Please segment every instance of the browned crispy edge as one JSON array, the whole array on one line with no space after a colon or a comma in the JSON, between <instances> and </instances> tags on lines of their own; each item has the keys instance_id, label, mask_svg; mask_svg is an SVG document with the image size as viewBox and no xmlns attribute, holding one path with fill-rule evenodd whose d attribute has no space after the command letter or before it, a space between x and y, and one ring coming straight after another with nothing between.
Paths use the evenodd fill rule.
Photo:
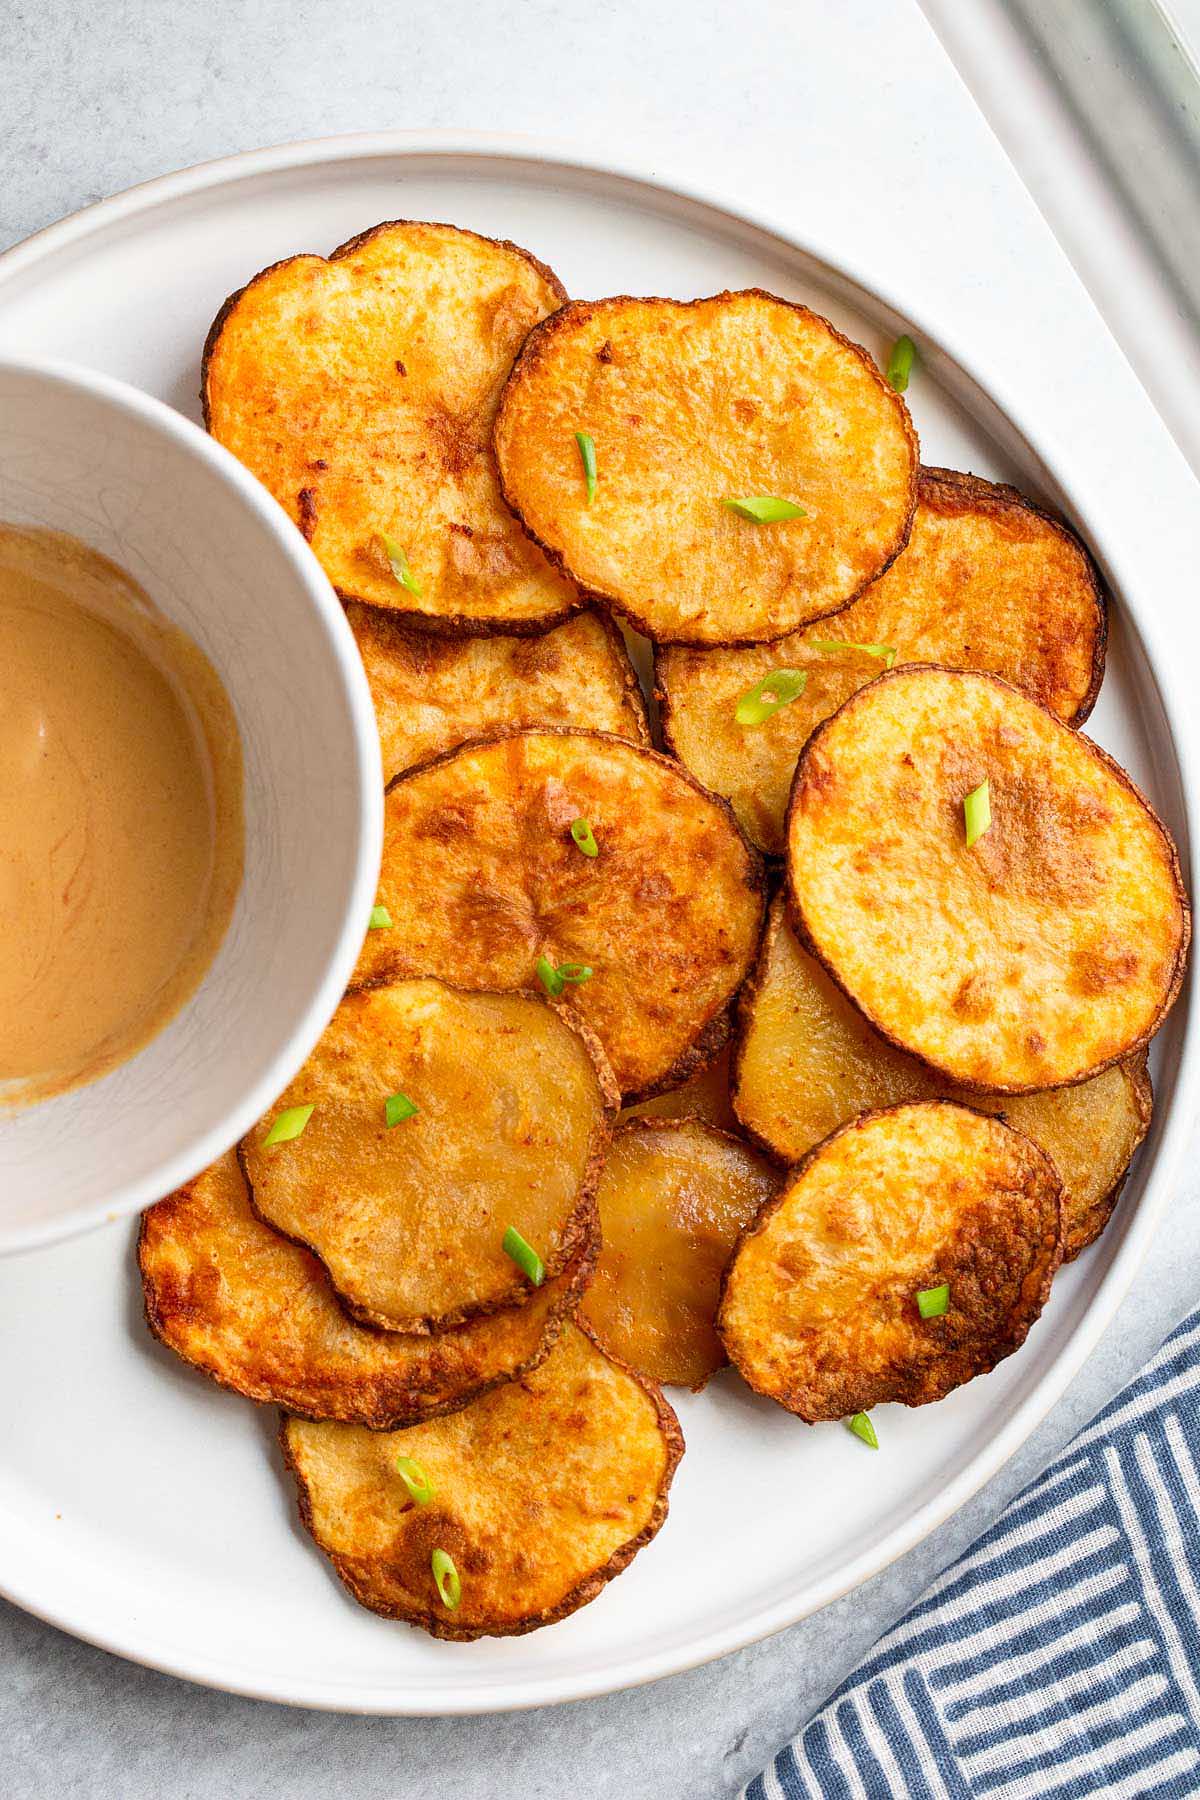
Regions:
<instances>
[{"instance_id":1,"label":"browned crispy edge","mask_svg":"<svg viewBox=\"0 0 1200 1800\"><path fill-rule=\"evenodd\" d=\"M501 249L518 256L534 268L564 304L567 300L566 290L554 272L531 252L507 239L495 238L444 222L403 219L382 222L350 238L324 257L315 252L300 252L268 265L225 299L209 329L202 352L200 392L204 429L212 431L207 379L210 365L225 325L243 296L268 276L293 263L314 260L333 263L348 256L381 232L412 227L449 231ZM564 622L586 604L585 596L580 592L576 601L550 613L526 620L484 619L468 614L435 614L398 607L381 609L412 626L438 636L537 636ZM339 599L367 605L372 603L350 590L337 588Z\"/></svg>"},{"instance_id":2,"label":"browned crispy edge","mask_svg":"<svg viewBox=\"0 0 1200 1800\"><path fill-rule=\"evenodd\" d=\"M584 728L549 725L534 727L515 727L483 735L431 758L416 767L400 771L385 787L385 798L398 785L416 775L423 774L454 757L517 737L554 736L585 739L619 747L656 763L687 784L707 802L720 810L739 840L746 858L745 883L759 900L759 938L765 911L765 876L762 856L747 838L728 800L708 790L688 768L674 757L610 732L590 731ZM736 989L727 1003L711 1015L676 1063L655 1081L621 1096L623 1106L634 1105L680 1086L715 1060L730 1036ZM371 980L351 984L348 993L367 986L418 977L393 972Z\"/></svg>"},{"instance_id":3,"label":"browned crispy edge","mask_svg":"<svg viewBox=\"0 0 1200 1800\"><path fill-rule=\"evenodd\" d=\"M541 539L529 525L508 488L501 457L495 453L501 491L507 505L550 562L587 597L623 614L634 628L654 642L673 643L701 648L746 646L771 641L842 611L889 568L908 542L916 507L919 443L905 402L883 377L870 353L837 330L826 318L798 302L786 300L758 286L683 301L660 296L615 295L598 301L569 301L532 328L515 360L500 397L493 430L494 450L510 399L544 353L547 342L558 333L609 309L629 305L691 307L752 296L786 307L825 328L834 339L857 356L881 390L896 404L912 455L909 510L893 548L872 575L838 605L771 636L722 638L674 636L658 638L632 602L602 590L585 587L570 569L564 555Z\"/></svg>"},{"instance_id":4,"label":"browned crispy edge","mask_svg":"<svg viewBox=\"0 0 1200 1800\"><path fill-rule=\"evenodd\" d=\"M1068 1219L1063 1263L1072 1261L1101 1236L1112 1216L1127 1181L1133 1160L1149 1129L1153 1111L1153 1089L1147 1061L1147 1054L1144 1049L1131 1061L1123 1065L1132 1087L1140 1118L1140 1128L1129 1159L1111 1189L1088 1210L1087 1223L1074 1230Z\"/></svg>"},{"instance_id":5,"label":"browned crispy edge","mask_svg":"<svg viewBox=\"0 0 1200 1800\"><path fill-rule=\"evenodd\" d=\"M574 1208L566 1221L558 1253L544 1262L546 1277L559 1276L600 1229L596 1195L621 1101L609 1064L597 1037L573 1007L527 989L465 990L434 976L410 976L396 980L380 978L359 984L348 992L376 991L410 980L435 980L439 985L463 996L519 997L549 1007L584 1044L597 1079L603 1105L601 1121L592 1134ZM400 1327L382 1314L352 1302L340 1289L318 1249L302 1236L286 1233L260 1210L246 1161L244 1137L236 1147L252 1210L264 1225L307 1251L322 1264L339 1305L356 1324L405 1336L427 1336L525 1304L529 1292L523 1280L507 1295L441 1315L427 1316Z\"/></svg>"},{"instance_id":6,"label":"browned crispy edge","mask_svg":"<svg viewBox=\"0 0 1200 1800\"><path fill-rule=\"evenodd\" d=\"M1168 1015L1181 989L1191 934L1191 906L1183 882L1178 850L1170 833L1144 793L1115 759L1089 736L1064 723L1029 694L1000 677L986 672L955 670L944 665L912 663L884 673L850 695L840 707L813 730L800 755L791 787L785 825L785 861L787 904L790 919L804 947L810 951L847 998L879 1035L969 1094L1024 1094L1077 1085L1145 1049ZM973 1081L944 1067L892 1034L859 1003L818 947L810 933L791 880L791 826L798 795L814 747L836 720L884 683L931 671L969 681L986 681L1037 708L1060 729L1075 736L1141 804L1163 841L1181 915L1181 934L1170 978L1161 1004L1146 1030L1111 1056L1061 1081L1019 1085Z\"/></svg>"},{"instance_id":7,"label":"browned crispy edge","mask_svg":"<svg viewBox=\"0 0 1200 1800\"><path fill-rule=\"evenodd\" d=\"M668 1492L686 1443L677 1417L661 1388L617 1357L603 1345L583 1320L574 1321L600 1355L628 1375L653 1401L666 1449L664 1473L650 1518L640 1532L620 1546L602 1567L586 1576L555 1605L516 1623L508 1622L463 1627L454 1623L452 1613L439 1616L427 1611L375 1604L338 1556L324 1548L316 1534L307 1488L288 1443L288 1415L281 1416L279 1437L283 1461L295 1480L300 1521L355 1600L378 1615L403 1621L423 1629L438 1639L469 1641L488 1636L517 1636L559 1621L597 1597L607 1583L624 1570L640 1550L657 1534L668 1513Z\"/></svg>"},{"instance_id":8,"label":"browned crispy edge","mask_svg":"<svg viewBox=\"0 0 1200 1800\"><path fill-rule=\"evenodd\" d=\"M1004 1120L949 1099L901 1102L885 1108L869 1109L838 1126L791 1167L777 1194L765 1202L754 1220L741 1232L722 1277L715 1325L732 1363L749 1386L810 1424L829 1422L847 1415L843 1413L804 1413L786 1397L759 1390L726 1341L722 1320L730 1275L746 1242L760 1233L817 1156L840 1135L861 1127L865 1122L915 1108L946 1107L984 1119L1018 1138L1036 1162L1043 1164L1050 1174L1058 1199L1058 1232L1051 1255L1025 1315L1013 1321L1009 1335L998 1338L970 1376L947 1387L934 1381L914 1399L902 1392L873 1395L864 1410L878 1404L897 1403L914 1406L935 1402L976 1376L987 1373L1020 1348L1043 1309L1063 1258L1066 1230L1066 1220L1061 1177L1050 1156L1023 1133Z\"/></svg>"}]
</instances>

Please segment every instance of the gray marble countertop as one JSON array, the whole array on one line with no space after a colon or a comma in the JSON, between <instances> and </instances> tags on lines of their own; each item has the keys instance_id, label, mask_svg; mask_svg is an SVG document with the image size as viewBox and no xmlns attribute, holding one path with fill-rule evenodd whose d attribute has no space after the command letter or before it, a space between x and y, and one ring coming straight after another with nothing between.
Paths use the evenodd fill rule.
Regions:
<instances>
[{"instance_id":1,"label":"gray marble countertop","mask_svg":"<svg viewBox=\"0 0 1200 1800\"><path fill-rule=\"evenodd\" d=\"M1002 332L994 294L1000 264L1018 264L1037 293L1048 370L1061 347L1142 408L1129 371L913 0L765 0L737 9L723 0L520 0L501 10L482 0L447 0L438 11L407 0L203 0L0 0L5 79L0 88L0 139L5 145L0 247L92 200L169 169L262 143L348 130L411 126L517 131L640 155L650 169L689 171L819 222L849 246L864 236L887 251L900 291L950 293L971 330ZM1193 1301L1200 1228L1196 1180L1183 1192L1115 1322L1052 1416L984 1492L907 1558L803 1624L716 1664L632 1693L522 1715L460 1720L369 1720L288 1709L203 1690L113 1659L0 1602L0 1789L6 1797L226 1800L252 1796L425 1796L650 1796L679 1800L734 1794L926 1584L1132 1373ZM1140 435L1147 456L1172 456L1147 407Z\"/></svg>"}]
</instances>

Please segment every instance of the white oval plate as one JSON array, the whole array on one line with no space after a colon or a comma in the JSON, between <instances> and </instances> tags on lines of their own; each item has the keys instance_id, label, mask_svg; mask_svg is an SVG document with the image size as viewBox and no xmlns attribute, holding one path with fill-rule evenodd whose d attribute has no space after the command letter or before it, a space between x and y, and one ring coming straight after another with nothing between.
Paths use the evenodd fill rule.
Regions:
<instances>
[{"instance_id":1,"label":"white oval plate","mask_svg":"<svg viewBox=\"0 0 1200 1800\"><path fill-rule=\"evenodd\" d=\"M1186 1001L1180 1002L1157 1050L1157 1122L1106 1237L1057 1280L1051 1302L1021 1353L935 1407L879 1410L880 1453L871 1455L839 1425L806 1429L723 1374L703 1394L676 1401L688 1444L662 1534L598 1600L561 1624L524 1638L445 1645L355 1607L300 1530L274 1445L274 1415L219 1392L152 1343L142 1322L128 1226L0 1265L0 1362L8 1395L0 1444L0 1591L31 1611L112 1650L182 1676L277 1701L382 1714L482 1712L580 1698L674 1673L781 1629L845 1591L918 1542L993 1474L1051 1406L1105 1327L1144 1253L1196 1104L1196 1057L1184 1051ZM904 322L923 352L909 395L926 460L1007 478L1070 505L1070 470L1039 459L1037 420L1011 421L979 381L952 325L909 316L870 265L840 272L771 224L618 170L495 140L387 135L270 149L170 176L77 215L0 257L0 340L7 349L71 357L124 377L198 417L199 354L222 299L264 265L297 250L325 251L380 219L443 219L518 241L551 263L573 294L648 293L688 296L754 283L809 302L879 356ZM1142 782L1182 840L1186 824L1168 647L1153 642L1146 602L1127 591L1115 613L1107 681L1090 729ZM1103 562L1103 519L1078 521Z\"/></svg>"}]
</instances>

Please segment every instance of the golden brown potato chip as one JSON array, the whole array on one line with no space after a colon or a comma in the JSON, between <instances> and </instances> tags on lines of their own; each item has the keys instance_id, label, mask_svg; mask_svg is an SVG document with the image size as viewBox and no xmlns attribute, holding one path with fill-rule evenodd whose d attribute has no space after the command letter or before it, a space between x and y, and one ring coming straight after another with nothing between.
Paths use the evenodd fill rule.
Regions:
<instances>
[{"instance_id":1,"label":"golden brown potato chip","mask_svg":"<svg viewBox=\"0 0 1200 1800\"><path fill-rule=\"evenodd\" d=\"M737 1132L739 1128L730 1095L731 1047L728 1043L713 1061L681 1086L625 1109L619 1117L618 1126L633 1118L649 1118L668 1119L696 1118L723 1130Z\"/></svg>"},{"instance_id":2,"label":"golden brown potato chip","mask_svg":"<svg viewBox=\"0 0 1200 1800\"><path fill-rule=\"evenodd\" d=\"M794 916L804 939L880 1033L967 1088L1015 1093L1069 1084L1124 1058L1147 1042L1172 1004L1182 979L1190 923L1177 856L1168 834L1128 777L1103 751L1014 688L993 676L916 665L886 674L854 695L812 735L799 761L788 815L788 880ZM965 799L987 783L991 826L968 847Z\"/></svg>"},{"instance_id":3,"label":"golden brown potato chip","mask_svg":"<svg viewBox=\"0 0 1200 1800\"><path fill-rule=\"evenodd\" d=\"M772 854L782 852L787 801L797 756L814 728L892 661L991 671L1012 681L1068 723L1079 724L1091 710L1103 673L1106 639L1106 598L1091 560L1078 538L1014 490L954 471L926 468L920 474L918 504L908 545L888 571L830 625L817 624L769 646L705 649L665 646L656 656L656 688L666 742L707 787L728 797L750 839ZM761 679L782 668L803 671L808 681L803 693L762 724L742 726L735 720L738 703ZM870 644L880 655L855 648Z\"/></svg>"},{"instance_id":4,"label":"golden brown potato chip","mask_svg":"<svg viewBox=\"0 0 1200 1800\"><path fill-rule=\"evenodd\" d=\"M569 1322L549 1356L532 1372L445 1418L389 1434L285 1418L281 1433L284 1455L298 1482L301 1519L355 1599L375 1612L420 1626L439 1638L463 1639L519 1634L557 1621L594 1598L658 1531L667 1513L667 1490L684 1445L677 1421L660 1391L603 1352L584 1328ZM457 1607L445 1605L431 1565L438 1550L451 1558L461 1589ZM401 1456L414 1463L434 1491L428 1503L415 1505L395 1465Z\"/></svg>"},{"instance_id":5,"label":"golden brown potato chip","mask_svg":"<svg viewBox=\"0 0 1200 1800\"><path fill-rule=\"evenodd\" d=\"M421 973L438 974L464 988L526 987L537 980L537 962L591 976L566 986L565 995L596 1033L628 1100L680 1084L715 1055L728 1034L728 1007L754 956L762 915L761 868L723 801L710 795L672 760L609 735L551 730L508 734L474 743L396 779L387 790L379 900L390 912L392 928L368 933L355 978L357 982ZM586 856L571 837L577 819L589 822L599 855Z\"/></svg>"},{"instance_id":6,"label":"golden brown potato chip","mask_svg":"<svg viewBox=\"0 0 1200 1800\"><path fill-rule=\"evenodd\" d=\"M528 1303L431 1336L406 1336L358 1326L341 1310L320 1261L263 1223L254 1213L236 1155L232 1150L193 1181L143 1213L138 1252L147 1321L160 1342L221 1385L253 1400L273 1402L294 1413L387 1430L448 1412L532 1368L548 1353L590 1279L598 1246L596 1233L562 1274L531 1293Z\"/></svg>"},{"instance_id":7,"label":"golden brown potato chip","mask_svg":"<svg viewBox=\"0 0 1200 1800\"><path fill-rule=\"evenodd\" d=\"M581 1311L604 1343L653 1381L699 1389L727 1359L714 1327L721 1277L740 1233L781 1185L781 1175L739 1139L695 1119L634 1120L616 1131L598 1193L602 1253Z\"/></svg>"},{"instance_id":8,"label":"golden brown potato chip","mask_svg":"<svg viewBox=\"0 0 1200 1800\"><path fill-rule=\"evenodd\" d=\"M646 744L650 742L641 687L619 631L605 615L588 610L542 636L453 639L433 635L377 608L351 604L346 609L368 677L380 736L385 784L401 771L431 759L468 740L503 729L556 725L588 727Z\"/></svg>"},{"instance_id":9,"label":"golden brown potato chip","mask_svg":"<svg viewBox=\"0 0 1200 1800\"><path fill-rule=\"evenodd\" d=\"M243 1139L240 1150L255 1210L264 1221L318 1255L344 1305L358 1319L382 1329L415 1334L442 1328L528 1301L527 1279L502 1246L510 1226L538 1253L549 1276L562 1273L589 1239L595 1214L595 1190L606 1152L618 1095L592 1034L574 1015L527 994L462 993L431 979L351 993L344 999L311 1056L269 1115ZM307 1105L313 1109L299 1136L267 1142L280 1115ZM386 1101L398 1097L399 1120L389 1125Z\"/></svg>"},{"instance_id":10,"label":"golden brown potato chip","mask_svg":"<svg viewBox=\"0 0 1200 1800\"><path fill-rule=\"evenodd\" d=\"M768 641L843 607L890 564L907 541L916 495L917 441L906 409L864 351L807 308L755 289L687 302L624 298L569 303L531 333L503 392L494 432L504 495L551 557L584 588L619 608L638 628L657 640L700 644ZM800 505L803 515L763 523L740 515L724 502L765 498ZM590 500L575 433L591 435L597 480Z\"/></svg>"},{"instance_id":11,"label":"golden brown potato chip","mask_svg":"<svg viewBox=\"0 0 1200 1800\"><path fill-rule=\"evenodd\" d=\"M885 1108L903 1101L932 1098L958 1100L1003 1117L1048 1153L1063 1179L1067 1261L1098 1236L1112 1212L1130 1162L1150 1123L1152 1098L1144 1051L1072 1087L1021 1095L967 1094L879 1036L797 941L786 916L782 895L773 901L759 961L740 998L734 1066L734 1104L742 1127L784 1163L796 1163L828 1134L863 1111Z\"/></svg>"},{"instance_id":12,"label":"golden brown potato chip","mask_svg":"<svg viewBox=\"0 0 1200 1800\"><path fill-rule=\"evenodd\" d=\"M1017 1350L1043 1306L1062 1252L1062 1225L1058 1174L1041 1149L1000 1121L947 1102L929 1100L862 1115L830 1136L794 1171L780 1197L768 1202L744 1236L727 1270L717 1325L731 1359L751 1386L810 1422L843 1418L891 1400L916 1405L934 1401ZM922 1318L917 1295L949 1285L945 1315Z\"/></svg>"},{"instance_id":13,"label":"golden brown potato chip","mask_svg":"<svg viewBox=\"0 0 1200 1800\"><path fill-rule=\"evenodd\" d=\"M555 276L526 251L452 226L402 221L376 226L325 257L300 254L264 270L222 306L205 346L202 389L206 426L268 488L302 530L339 594L420 619L428 629L471 633L539 631L574 611L581 599L523 533L500 496L490 439L500 389L529 328L557 307L565 295ZM408 581L398 579L382 541L386 535L407 558Z\"/></svg>"}]
</instances>

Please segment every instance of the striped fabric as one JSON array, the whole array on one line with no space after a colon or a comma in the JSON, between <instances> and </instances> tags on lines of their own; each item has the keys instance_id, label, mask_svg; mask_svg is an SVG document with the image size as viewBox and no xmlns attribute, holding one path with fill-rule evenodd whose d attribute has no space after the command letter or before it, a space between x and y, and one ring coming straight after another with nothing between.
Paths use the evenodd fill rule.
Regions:
<instances>
[{"instance_id":1,"label":"striped fabric","mask_svg":"<svg viewBox=\"0 0 1200 1800\"><path fill-rule=\"evenodd\" d=\"M1096 1795L1174 1800L1200 1792L1200 1319L1197 1311L1172 1333L1145 1372L1118 1396L976 1544L935 1583L765 1772L743 1790L743 1800L797 1800L801 1796L853 1800L987 1796L989 1800L1076 1800Z\"/></svg>"}]
</instances>

